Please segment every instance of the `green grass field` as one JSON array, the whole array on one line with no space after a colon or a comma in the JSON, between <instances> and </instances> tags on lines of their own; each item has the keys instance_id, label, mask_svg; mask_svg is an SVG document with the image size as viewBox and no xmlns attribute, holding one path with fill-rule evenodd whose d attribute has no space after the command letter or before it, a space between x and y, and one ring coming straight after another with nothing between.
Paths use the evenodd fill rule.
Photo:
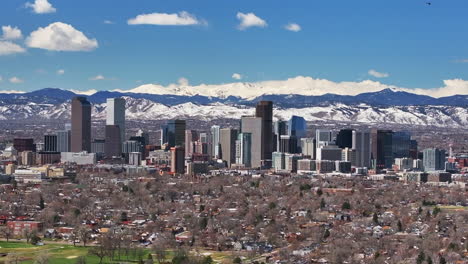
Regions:
<instances>
[{"instance_id":1,"label":"green grass field","mask_svg":"<svg viewBox=\"0 0 468 264\"><path fill-rule=\"evenodd\" d=\"M87 264L99 264L99 258L88 254L89 247L55 244L47 244L43 246L34 246L24 242L12 241L8 242L4 241L0 241L0 252L2 255L7 254L9 255L7 256L0 257L0 263L4 263L10 261L10 263L16 263L33 264L37 257L43 255L47 255L49 260L48 264L73 264L81 257L85 258ZM211 256L216 263L231 263L235 256L230 252L200 251L196 253L191 251L191 254L205 256ZM126 262L133 263L137 263L138 257L130 253L128 257L122 253L121 260L111 260L106 257L102 263L113 264ZM149 249L143 249L142 255L143 260L146 260L150 252ZM170 262L173 256L173 252L168 252L167 261ZM155 260L154 263L158 263Z\"/></svg>"},{"instance_id":2,"label":"green grass field","mask_svg":"<svg viewBox=\"0 0 468 264\"><path fill-rule=\"evenodd\" d=\"M14 260L19 260L19 263L32 264L37 257L41 255L48 255L50 264L64 264L75 263L79 257L85 257L86 263L93 264L99 264L99 258L95 256L90 256L88 253L89 248L79 246L75 247L71 245L47 244L43 246L35 246L21 242L8 242L0 241L0 253L9 255L5 257L0 257L0 263L4 263L9 260L15 262ZM112 261L107 258L104 259L103 263L117 263L128 260L126 256L121 256L122 261ZM134 262L137 258L130 256L128 256L129 262ZM146 259L149 252L148 250L144 250L144 259Z\"/></svg>"}]
</instances>

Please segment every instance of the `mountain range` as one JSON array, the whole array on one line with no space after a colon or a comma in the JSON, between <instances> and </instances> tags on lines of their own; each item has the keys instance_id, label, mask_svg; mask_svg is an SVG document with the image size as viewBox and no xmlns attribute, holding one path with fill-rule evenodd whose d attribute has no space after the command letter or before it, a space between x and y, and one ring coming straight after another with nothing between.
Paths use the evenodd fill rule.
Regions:
<instances>
[{"instance_id":1,"label":"mountain range","mask_svg":"<svg viewBox=\"0 0 468 264\"><path fill-rule=\"evenodd\" d=\"M250 99L233 96L217 97L196 95L192 96L168 94L167 95L110 91L100 91L86 97L93 105L93 118L104 119L106 110L106 98L123 97L127 99L127 119L143 119L150 120L180 118L192 118L204 120L212 120L222 118L239 118L243 115L250 115L254 113L254 105L261 100L271 100L275 104L275 118L286 119L293 115L299 115L310 121L322 121L353 122L369 124L384 123L409 125L450 126L460 128L468 128L468 95L457 95L446 97L434 98L429 96L414 94L389 88L376 92L364 93L356 95L346 95L328 94L313 96L295 94L283 95L264 95ZM0 94L0 119L4 120L37 118L38 119L67 119L70 115L70 99L80 95L70 91L54 88L47 88L21 94Z\"/></svg>"}]
</instances>

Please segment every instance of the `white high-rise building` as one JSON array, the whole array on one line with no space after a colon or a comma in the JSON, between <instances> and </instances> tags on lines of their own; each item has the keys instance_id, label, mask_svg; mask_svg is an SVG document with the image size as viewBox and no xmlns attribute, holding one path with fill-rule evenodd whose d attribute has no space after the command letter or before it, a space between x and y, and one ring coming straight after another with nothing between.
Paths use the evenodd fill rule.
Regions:
<instances>
[{"instance_id":1,"label":"white high-rise building","mask_svg":"<svg viewBox=\"0 0 468 264\"><path fill-rule=\"evenodd\" d=\"M211 145L212 149L211 154L212 152L213 157L217 159L220 158L220 152L219 154L220 144L220 126L216 125L213 125L211 128L211 137L212 143Z\"/></svg>"},{"instance_id":2,"label":"white high-rise building","mask_svg":"<svg viewBox=\"0 0 468 264\"><path fill-rule=\"evenodd\" d=\"M106 125L118 125L120 130L121 142L124 142L126 138L125 135L125 99L121 98L108 98L107 101L107 114Z\"/></svg>"},{"instance_id":3,"label":"white high-rise building","mask_svg":"<svg viewBox=\"0 0 468 264\"><path fill-rule=\"evenodd\" d=\"M352 149L356 150L356 167L363 167L370 168L371 164L370 165L371 155L371 145L370 132L353 131L352 134Z\"/></svg>"},{"instance_id":4,"label":"white high-rise building","mask_svg":"<svg viewBox=\"0 0 468 264\"><path fill-rule=\"evenodd\" d=\"M334 144L332 142L332 131L328 130L321 129L317 129L316 132L316 141L317 147L330 145Z\"/></svg>"}]
</instances>

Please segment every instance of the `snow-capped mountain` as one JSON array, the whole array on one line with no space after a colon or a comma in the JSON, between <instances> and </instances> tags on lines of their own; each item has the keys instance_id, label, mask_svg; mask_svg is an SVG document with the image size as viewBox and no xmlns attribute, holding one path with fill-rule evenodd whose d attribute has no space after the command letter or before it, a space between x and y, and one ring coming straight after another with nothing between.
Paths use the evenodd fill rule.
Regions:
<instances>
[{"instance_id":1,"label":"snow-capped mountain","mask_svg":"<svg viewBox=\"0 0 468 264\"><path fill-rule=\"evenodd\" d=\"M468 107L435 105L419 106L372 106L367 104L351 105L335 103L324 106L300 107L275 107L274 114L276 119L288 119L293 115L299 115L310 121L334 121L344 123L348 122L370 124L426 125L430 126L468 128ZM253 106L239 105L216 102L203 105L190 102L169 106L146 99L125 96L127 106L126 117L130 120L152 120L182 118L192 118L206 121L227 118L238 119L245 115L253 115L255 110ZM0 106L0 119L4 120L29 118L40 119L69 119L71 107L69 101L58 104L44 104L30 103L23 105L12 104ZM92 114L94 120L104 120L106 113L106 103L101 103L93 104Z\"/></svg>"}]
</instances>

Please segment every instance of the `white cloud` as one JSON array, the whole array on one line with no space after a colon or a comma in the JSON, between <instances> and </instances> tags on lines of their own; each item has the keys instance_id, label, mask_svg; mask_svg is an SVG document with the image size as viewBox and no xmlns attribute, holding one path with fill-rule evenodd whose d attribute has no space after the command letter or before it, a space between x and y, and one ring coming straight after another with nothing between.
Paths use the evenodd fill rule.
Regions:
<instances>
[{"instance_id":1,"label":"white cloud","mask_svg":"<svg viewBox=\"0 0 468 264\"><path fill-rule=\"evenodd\" d=\"M53 13L56 12L56 8L53 7L52 4L49 3L48 0L35 0L34 3L27 2L26 5L26 7L32 8L33 12L39 14Z\"/></svg>"},{"instance_id":2,"label":"white cloud","mask_svg":"<svg viewBox=\"0 0 468 264\"><path fill-rule=\"evenodd\" d=\"M60 22L55 22L44 28L40 27L36 31L32 32L26 40L26 46L33 48L37 48L54 51L92 51L98 47L98 43L96 39L90 39L81 32L77 30L71 25Z\"/></svg>"},{"instance_id":3,"label":"white cloud","mask_svg":"<svg viewBox=\"0 0 468 264\"><path fill-rule=\"evenodd\" d=\"M286 25L285 24L284 28L289 31L298 32L302 30L300 29L302 29L300 25L295 23L290 23Z\"/></svg>"},{"instance_id":4,"label":"white cloud","mask_svg":"<svg viewBox=\"0 0 468 264\"><path fill-rule=\"evenodd\" d=\"M21 30L19 28L8 25L9 26L2 26L2 31L3 33L1 39L8 40L14 40L19 39L23 37L22 34Z\"/></svg>"},{"instance_id":5,"label":"white cloud","mask_svg":"<svg viewBox=\"0 0 468 264\"><path fill-rule=\"evenodd\" d=\"M267 94L275 94L282 95L295 94L313 96L322 95L328 93L344 95L355 95L368 92L376 92L388 88L398 91L403 91L436 97L440 97L449 96L457 94L468 95L468 81L459 79L448 80L444 80L444 86L430 89L408 88L404 88L386 84L379 82L370 80L366 80L358 82L336 82L324 79L317 79L305 76L299 76L285 80L277 80L257 82L238 82L223 84L202 84L194 86L177 84L172 84L165 86L157 84L144 84L128 91L116 90L123 92L144 93L166 95L185 95L190 96L197 95L219 97L225 98L229 96L239 96L245 99L250 99Z\"/></svg>"},{"instance_id":6,"label":"white cloud","mask_svg":"<svg viewBox=\"0 0 468 264\"><path fill-rule=\"evenodd\" d=\"M379 78L384 78L389 77L389 73L379 72L373 69L372 69L368 71L368 74L374 77Z\"/></svg>"},{"instance_id":7,"label":"white cloud","mask_svg":"<svg viewBox=\"0 0 468 264\"><path fill-rule=\"evenodd\" d=\"M454 60L455 63L468 63L468 59L457 59L459 60Z\"/></svg>"},{"instance_id":8,"label":"white cloud","mask_svg":"<svg viewBox=\"0 0 468 264\"><path fill-rule=\"evenodd\" d=\"M94 94L98 91L94 89L93 89L85 91L77 90L76 90L70 89L72 90L68 90L76 94L85 95L89 96Z\"/></svg>"},{"instance_id":9,"label":"white cloud","mask_svg":"<svg viewBox=\"0 0 468 264\"><path fill-rule=\"evenodd\" d=\"M21 94L25 93L24 91L12 90L0 90L0 94Z\"/></svg>"},{"instance_id":10,"label":"white cloud","mask_svg":"<svg viewBox=\"0 0 468 264\"><path fill-rule=\"evenodd\" d=\"M239 23L238 28L240 30L244 30L250 27L266 27L267 25L266 21L257 16L253 13L243 13L239 12L237 13L237 17L240 21L240 25Z\"/></svg>"},{"instance_id":11,"label":"white cloud","mask_svg":"<svg viewBox=\"0 0 468 264\"><path fill-rule=\"evenodd\" d=\"M23 53L27 51L22 47L14 43L7 41L0 41L0 56L5 55L9 55L19 53Z\"/></svg>"},{"instance_id":12,"label":"white cloud","mask_svg":"<svg viewBox=\"0 0 468 264\"><path fill-rule=\"evenodd\" d=\"M238 73L234 73L232 76L233 79L238 80L240 80L244 77L242 75Z\"/></svg>"},{"instance_id":13,"label":"white cloud","mask_svg":"<svg viewBox=\"0 0 468 264\"><path fill-rule=\"evenodd\" d=\"M105 20L104 23L105 24L114 24L114 22L109 20Z\"/></svg>"},{"instance_id":14,"label":"white cloud","mask_svg":"<svg viewBox=\"0 0 468 264\"><path fill-rule=\"evenodd\" d=\"M178 84L181 86L189 86L189 80L186 78L182 77L178 79Z\"/></svg>"},{"instance_id":15,"label":"white cloud","mask_svg":"<svg viewBox=\"0 0 468 264\"><path fill-rule=\"evenodd\" d=\"M157 13L143 14L139 15L134 18L128 20L127 23L130 25L152 25L175 26L201 25L206 24L206 21L198 19L197 17L185 11L181 11L183 12L169 14L165 13Z\"/></svg>"},{"instance_id":16,"label":"white cloud","mask_svg":"<svg viewBox=\"0 0 468 264\"><path fill-rule=\"evenodd\" d=\"M96 75L98 76L90 77L89 80L94 81L102 80L106 80L107 78L102 75Z\"/></svg>"},{"instance_id":17,"label":"white cloud","mask_svg":"<svg viewBox=\"0 0 468 264\"><path fill-rule=\"evenodd\" d=\"M13 77L9 79L9 82L15 84L23 83L25 81L17 77Z\"/></svg>"},{"instance_id":18,"label":"white cloud","mask_svg":"<svg viewBox=\"0 0 468 264\"><path fill-rule=\"evenodd\" d=\"M64 69L61 69L57 70L56 74L58 75L62 75L65 74L65 70Z\"/></svg>"}]
</instances>

